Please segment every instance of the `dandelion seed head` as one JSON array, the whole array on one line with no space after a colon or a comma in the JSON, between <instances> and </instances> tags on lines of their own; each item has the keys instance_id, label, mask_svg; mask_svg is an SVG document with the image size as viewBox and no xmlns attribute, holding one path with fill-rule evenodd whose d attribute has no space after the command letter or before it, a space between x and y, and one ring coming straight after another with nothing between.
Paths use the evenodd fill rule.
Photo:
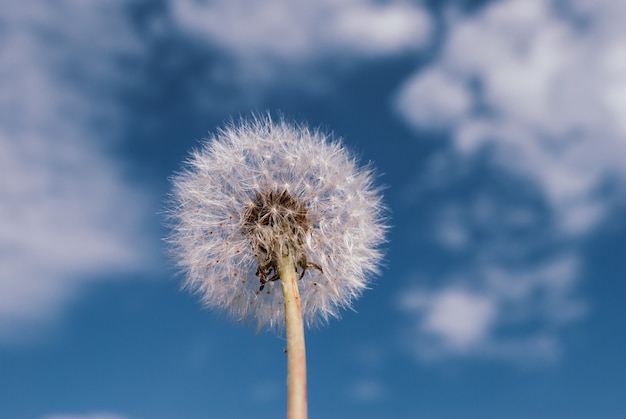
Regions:
<instances>
[{"instance_id":1,"label":"dandelion seed head","mask_svg":"<svg viewBox=\"0 0 626 419\"><path fill-rule=\"evenodd\" d=\"M233 123L220 130L191 155L182 171L174 177L172 197L169 213L172 231L168 240L178 264L185 274L184 286L199 295L205 306L224 310L237 320L254 319L259 327L281 328L283 321L283 299L274 258L277 252L289 253L296 265L303 318L309 325L338 315L341 308L350 307L353 300L361 295L378 268L382 255L380 249L387 229L380 190L373 185L373 170L369 167L360 167L339 141L320 132L264 116Z\"/></svg>"}]
</instances>

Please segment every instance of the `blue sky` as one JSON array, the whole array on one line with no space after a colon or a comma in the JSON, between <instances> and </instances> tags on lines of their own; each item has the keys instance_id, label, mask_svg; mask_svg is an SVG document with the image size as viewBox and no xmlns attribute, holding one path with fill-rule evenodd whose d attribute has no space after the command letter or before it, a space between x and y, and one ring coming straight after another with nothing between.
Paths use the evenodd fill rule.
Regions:
<instances>
[{"instance_id":1,"label":"blue sky","mask_svg":"<svg viewBox=\"0 0 626 419\"><path fill-rule=\"evenodd\" d=\"M351 310L319 329L307 331L310 417L330 418L626 418L626 310L622 300L626 292L626 189L626 2L609 0L385 1L323 1L75 0L34 1L0 0L0 378L0 417L10 419L84 419L271 418L284 416L286 368L283 337L232 322L222 314L203 310L195 296L184 293L164 247L163 213L171 176L197 142L230 118L260 110L334 131L365 162L375 163L392 223L383 272Z\"/></svg>"}]
</instances>

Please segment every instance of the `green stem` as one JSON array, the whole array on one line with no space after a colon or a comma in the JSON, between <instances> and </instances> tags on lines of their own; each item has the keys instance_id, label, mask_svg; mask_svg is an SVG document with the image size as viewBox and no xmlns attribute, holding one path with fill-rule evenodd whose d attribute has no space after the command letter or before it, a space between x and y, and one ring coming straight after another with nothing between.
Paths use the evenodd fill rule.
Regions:
<instances>
[{"instance_id":1,"label":"green stem","mask_svg":"<svg viewBox=\"0 0 626 419\"><path fill-rule=\"evenodd\" d=\"M296 277L295 266L290 254L280 254L278 268L283 290L287 346L288 376L287 419L307 419L306 362L306 358L303 321L302 317L299 292Z\"/></svg>"}]
</instances>

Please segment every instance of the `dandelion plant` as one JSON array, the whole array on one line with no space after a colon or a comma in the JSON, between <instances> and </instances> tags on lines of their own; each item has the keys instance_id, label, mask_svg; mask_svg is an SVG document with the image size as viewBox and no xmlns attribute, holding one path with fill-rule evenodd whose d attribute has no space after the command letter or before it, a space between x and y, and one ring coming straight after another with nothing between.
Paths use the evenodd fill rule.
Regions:
<instances>
[{"instance_id":1,"label":"dandelion plant","mask_svg":"<svg viewBox=\"0 0 626 419\"><path fill-rule=\"evenodd\" d=\"M253 320L259 328L285 329L287 345L288 371L288 419L305 418L307 413L304 326L326 321L351 304L367 286L372 275L377 272L381 256L380 249L386 230L380 191L373 183L372 167L359 167L355 159L338 140L319 131L261 115L231 123L208 139L188 159L184 169L174 177L171 209L172 233L169 240L178 263L185 273L184 286L197 294L207 307L226 310L235 320Z\"/></svg>"}]
</instances>

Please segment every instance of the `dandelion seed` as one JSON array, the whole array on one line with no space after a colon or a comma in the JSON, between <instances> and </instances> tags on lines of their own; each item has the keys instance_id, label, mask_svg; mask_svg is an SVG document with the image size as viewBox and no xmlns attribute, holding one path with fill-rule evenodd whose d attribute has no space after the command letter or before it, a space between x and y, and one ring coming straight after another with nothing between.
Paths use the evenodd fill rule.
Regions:
<instances>
[{"instance_id":1,"label":"dandelion seed","mask_svg":"<svg viewBox=\"0 0 626 419\"><path fill-rule=\"evenodd\" d=\"M193 153L184 170L173 179L173 200L170 212L173 230L169 240L178 263L186 275L184 287L199 294L206 307L226 310L236 320L252 319L260 327L281 328L284 323L283 300L280 291L258 298L256 290L276 286L277 265L273 258L278 246L285 246L292 252L296 266L303 319L309 325L335 317L366 289L372 274L376 273L381 257L380 247L386 231L382 210L380 190L374 186L371 167L359 168L355 160L339 142L317 131L264 117L259 117L221 130ZM199 268L211 260L216 262L209 270ZM234 299L235 293L241 293L242 298ZM240 278L247 280L242 288Z\"/></svg>"},{"instance_id":2,"label":"dandelion seed","mask_svg":"<svg viewBox=\"0 0 626 419\"><path fill-rule=\"evenodd\" d=\"M169 239L179 265L186 273L184 285L199 295L206 306L225 310L237 320L254 319L259 327L278 328L285 324L287 332L289 384L288 409L290 418L306 417L306 393L303 322L313 324L338 315L341 308L349 307L368 285L369 278L377 271L381 256L380 248L387 228L383 217L380 190L373 186L372 168L359 168L355 160L337 140L303 126L291 125L282 120L275 122L267 116L245 120L222 129L191 156L185 169L173 179L173 197L171 209L172 233ZM207 260L216 262L206 270Z\"/></svg>"}]
</instances>

